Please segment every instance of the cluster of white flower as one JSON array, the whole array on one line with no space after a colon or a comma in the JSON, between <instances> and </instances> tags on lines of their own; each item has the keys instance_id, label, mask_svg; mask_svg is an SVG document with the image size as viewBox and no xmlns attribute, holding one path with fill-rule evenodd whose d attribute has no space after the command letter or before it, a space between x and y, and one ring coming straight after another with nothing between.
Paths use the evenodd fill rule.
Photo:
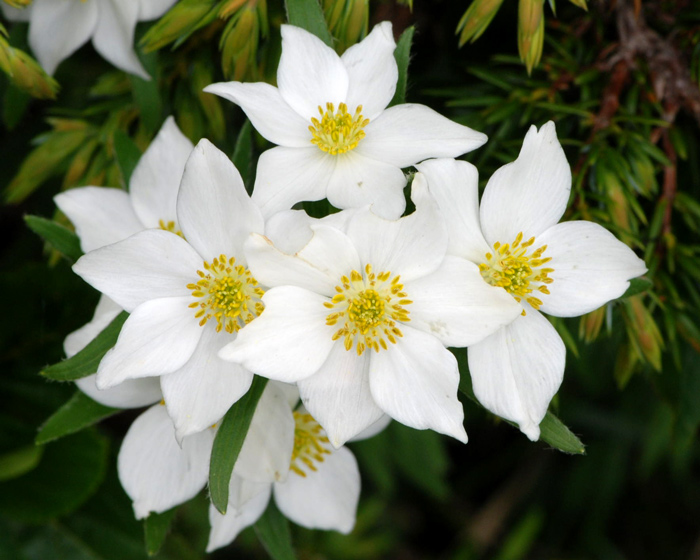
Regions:
<instances>
[{"instance_id":1,"label":"cluster of white flower","mask_svg":"<svg viewBox=\"0 0 700 560\"><path fill-rule=\"evenodd\" d=\"M390 106L398 76L391 25L384 22L341 56L299 27L283 26L278 88L262 83L220 83L205 88L240 105L260 134L278 146L260 156L252 198L230 159L205 139L194 148L169 118L131 176L130 191L92 187L74 189L56 196L56 203L75 225L85 253L73 270L103 294L93 321L67 338L65 348L70 356L86 345L122 310L130 312L114 348L104 357L96 374L77 383L98 402L123 408L153 405L132 424L119 454L119 475L139 518L166 510L196 495L206 484L212 443L221 418L250 388L254 374L270 379L260 399L231 478L227 514L212 509L209 550L225 545L262 515L273 491L279 510L301 526L351 531L360 489L359 469L345 442L377 433L392 419L418 429L431 429L466 442L457 361L447 347L469 347L469 365L476 396L488 410L517 423L530 440L539 439L539 425L563 377L565 350L560 337L540 311L564 318L586 313L625 293L631 279L645 272L644 262L600 225L582 221L557 224L568 203L571 173L552 122L528 132L517 160L500 168L489 180L479 206L476 168L454 158L485 143L486 136L448 120L423 105ZM290 207L298 202L326 199L341 211L318 220ZM404 217L406 177L401 169L416 166L410 191L415 210Z\"/></svg>"}]
</instances>

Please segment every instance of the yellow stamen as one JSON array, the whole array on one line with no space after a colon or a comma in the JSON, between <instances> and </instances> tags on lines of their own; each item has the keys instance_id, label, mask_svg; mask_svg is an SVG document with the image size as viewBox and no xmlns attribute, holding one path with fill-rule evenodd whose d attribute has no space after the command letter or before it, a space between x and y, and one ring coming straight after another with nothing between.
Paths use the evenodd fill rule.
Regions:
<instances>
[{"instance_id":1,"label":"yellow stamen","mask_svg":"<svg viewBox=\"0 0 700 560\"><path fill-rule=\"evenodd\" d=\"M329 440L320 426L310 414L297 411L294 412L295 427L294 444L290 466L290 470L304 478L312 472L318 471L315 463L322 463L325 459L324 455L329 455L331 452L328 446Z\"/></svg>"},{"instance_id":2,"label":"yellow stamen","mask_svg":"<svg viewBox=\"0 0 700 560\"><path fill-rule=\"evenodd\" d=\"M170 221L166 222L163 220L159 220L159 227L161 230L168 231L177 235L184 238L183 234L177 227L175 221Z\"/></svg>"},{"instance_id":3,"label":"yellow stamen","mask_svg":"<svg viewBox=\"0 0 700 560\"><path fill-rule=\"evenodd\" d=\"M545 295L550 293L545 284L551 284L554 280L548 276L554 269L541 267L551 261L550 257L542 257L548 246L543 245L528 255L528 250L535 242L534 236L523 243L523 233L519 232L512 243L502 244L498 241L493 244L494 254L486 252L486 262L479 265L482 277L490 285L502 287L512 294L516 301L520 302L524 299L535 309L539 309L543 302L532 294L535 289ZM522 316L527 313L523 309Z\"/></svg>"},{"instance_id":4,"label":"yellow stamen","mask_svg":"<svg viewBox=\"0 0 700 560\"><path fill-rule=\"evenodd\" d=\"M229 333L236 332L263 312L264 306L261 300L264 293L248 269L241 265L236 265L234 257L228 258L222 254L210 263L204 261L203 268L208 272L196 271L199 278L196 282L187 285L196 301L188 305L195 310L195 318L200 319L199 324L203 327L212 316L217 322L216 331L220 332L223 328Z\"/></svg>"},{"instance_id":5,"label":"yellow stamen","mask_svg":"<svg viewBox=\"0 0 700 560\"><path fill-rule=\"evenodd\" d=\"M319 149L332 155L343 154L356 148L361 139L365 137L364 127L368 125L370 121L362 116L362 105L357 107L354 115L349 114L346 103L340 103L336 113L334 103L327 103L325 112L320 105L318 109L321 118L320 122L315 116L311 118L312 126L308 127L312 135L311 143L316 145Z\"/></svg>"},{"instance_id":6,"label":"yellow stamen","mask_svg":"<svg viewBox=\"0 0 700 560\"><path fill-rule=\"evenodd\" d=\"M398 275L392 278L391 272L387 271L376 274L372 271L371 265L367 264L364 269L364 275L354 269L350 274L350 279L346 276L341 277L341 285L336 287L337 294L328 302L324 303L324 307L335 310L326 317L326 324L330 326L341 325L331 338L335 341L342 338L345 349L349 351L355 346L357 354L361 356L367 348L377 352L388 349L387 341L393 345L403 334L396 324L410 322L409 310L403 307L412 303L404 291Z\"/></svg>"}]
</instances>

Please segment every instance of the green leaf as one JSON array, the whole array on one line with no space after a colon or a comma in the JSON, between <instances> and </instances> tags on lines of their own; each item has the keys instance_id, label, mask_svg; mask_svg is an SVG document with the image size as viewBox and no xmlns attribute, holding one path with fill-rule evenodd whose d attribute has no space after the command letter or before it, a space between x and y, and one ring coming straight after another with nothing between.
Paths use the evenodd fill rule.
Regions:
<instances>
[{"instance_id":1,"label":"green leaf","mask_svg":"<svg viewBox=\"0 0 700 560\"><path fill-rule=\"evenodd\" d=\"M34 469L38 464L42 455L42 448L34 445L29 445L0 455L0 481L9 480L20 476Z\"/></svg>"},{"instance_id":2,"label":"green leaf","mask_svg":"<svg viewBox=\"0 0 700 560\"><path fill-rule=\"evenodd\" d=\"M82 350L70 358L46 368L40 374L46 377L58 381L73 381L95 373L101 360L109 349L113 347L116 342L122 327L129 315L127 312L121 312L106 328Z\"/></svg>"},{"instance_id":3,"label":"green leaf","mask_svg":"<svg viewBox=\"0 0 700 560\"><path fill-rule=\"evenodd\" d=\"M240 130L236 143L232 159L233 163L240 173L245 185L249 185L252 168L252 123L247 119Z\"/></svg>"},{"instance_id":4,"label":"green leaf","mask_svg":"<svg viewBox=\"0 0 700 560\"><path fill-rule=\"evenodd\" d=\"M329 46L333 46L333 40L324 17L322 8L318 0L285 0L288 23L302 28L316 36Z\"/></svg>"},{"instance_id":5,"label":"green leaf","mask_svg":"<svg viewBox=\"0 0 700 560\"><path fill-rule=\"evenodd\" d=\"M209 479L209 490L212 503L224 515L228 506L229 484L232 471L245 438L258 402L267 382L266 378L255 376L250 389L241 399L232 405L222 420L214 441L211 455Z\"/></svg>"},{"instance_id":6,"label":"green leaf","mask_svg":"<svg viewBox=\"0 0 700 560\"><path fill-rule=\"evenodd\" d=\"M628 298L635 295L645 292L652 288L654 282L644 277L638 277L630 280L630 285L621 298Z\"/></svg>"},{"instance_id":7,"label":"green leaf","mask_svg":"<svg viewBox=\"0 0 700 560\"><path fill-rule=\"evenodd\" d=\"M93 400L81 391L77 391L72 398L57 410L41 427L35 440L35 444L44 444L59 438L79 431L95 423L120 411L122 409L108 407Z\"/></svg>"},{"instance_id":8,"label":"green leaf","mask_svg":"<svg viewBox=\"0 0 700 560\"><path fill-rule=\"evenodd\" d=\"M540 439L559 451L570 454L585 454L585 447L578 437L573 434L555 415L548 411L544 418L540 424ZM466 352L462 349L452 349L458 361L461 377L460 375L459 391L472 401L481 406L474 394L466 360ZM517 427L516 423L503 419L513 426Z\"/></svg>"},{"instance_id":9,"label":"green leaf","mask_svg":"<svg viewBox=\"0 0 700 560\"><path fill-rule=\"evenodd\" d=\"M68 259L74 262L80 258L83 253L80 247L80 241L76 234L67 228L57 223L47 219L27 214L24 218L28 227Z\"/></svg>"},{"instance_id":10,"label":"green leaf","mask_svg":"<svg viewBox=\"0 0 700 560\"><path fill-rule=\"evenodd\" d=\"M124 187L128 189L131 176L142 154L140 150L129 136L121 130L115 130L113 134L113 138L115 154L118 167L121 173Z\"/></svg>"},{"instance_id":11,"label":"green leaf","mask_svg":"<svg viewBox=\"0 0 700 560\"><path fill-rule=\"evenodd\" d=\"M161 548L168 532L177 508L173 508L161 513L151 513L144 521L144 535L146 550L149 556L157 554Z\"/></svg>"},{"instance_id":12,"label":"green leaf","mask_svg":"<svg viewBox=\"0 0 700 560\"><path fill-rule=\"evenodd\" d=\"M107 464L108 452L108 440L91 430L78 433L45 446L41 460L38 466L21 477L0 483L0 513L16 521L41 522L69 513L77 508L94 493L104 476Z\"/></svg>"},{"instance_id":13,"label":"green leaf","mask_svg":"<svg viewBox=\"0 0 700 560\"><path fill-rule=\"evenodd\" d=\"M259 539L270 557L274 560L296 560L296 555L293 549L289 524L287 519L279 511L275 505L273 500L271 500L263 516L255 523L254 528Z\"/></svg>"},{"instance_id":14,"label":"green leaf","mask_svg":"<svg viewBox=\"0 0 700 560\"><path fill-rule=\"evenodd\" d=\"M410 54L413 36L416 29L412 26L404 31L398 41L394 54L398 67L398 79L394 96L389 106L391 106L404 103L406 94L408 69L410 58Z\"/></svg>"},{"instance_id":15,"label":"green leaf","mask_svg":"<svg viewBox=\"0 0 700 560\"><path fill-rule=\"evenodd\" d=\"M162 123L162 104L158 87L158 82L155 78L148 81L133 75L129 75L132 85L134 100L139 109L142 121L145 127L150 133L155 134Z\"/></svg>"}]
</instances>

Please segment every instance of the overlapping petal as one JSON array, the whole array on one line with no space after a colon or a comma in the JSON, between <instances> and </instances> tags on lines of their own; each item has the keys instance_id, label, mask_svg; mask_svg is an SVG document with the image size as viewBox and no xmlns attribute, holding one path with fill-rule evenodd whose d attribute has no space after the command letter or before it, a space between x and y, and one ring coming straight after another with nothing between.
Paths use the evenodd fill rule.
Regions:
<instances>
[{"instance_id":1,"label":"overlapping petal","mask_svg":"<svg viewBox=\"0 0 700 560\"><path fill-rule=\"evenodd\" d=\"M201 140L194 149L186 164L177 201L177 213L180 226L187 241L207 261L224 254L229 257L235 256L238 261L244 259L243 244L251 232L263 233L264 229L264 222L258 206L252 202L245 189L241 176L230 160L207 140Z\"/></svg>"},{"instance_id":2,"label":"overlapping petal","mask_svg":"<svg viewBox=\"0 0 700 560\"><path fill-rule=\"evenodd\" d=\"M80 240L82 250L86 253L93 250L122 240L144 229L144 225L135 213L128 193L120 189L88 186L74 189L59 194L54 197L55 203L74 225Z\"/></svg>"},{"instance_id":3,"label":"overlapping petal","mask_svg":"<svg viewBox=\"0 0 700 560\"><path fill-rule=\"evenodd\" d=\"M475 395L486 408L500 416L517 423L522 432L535 442L540 436L539 425L547 411L550 400L556 393L563 378L565 362L565 347L559 335L544 316L527 305L527 315L519 318L481 342L468 348L468 360Z\"/></svg>"},{"instance_id":4,"label":"overlapping petal","mask_svg":"<svg viewBox=\"0 0 700 560\"><path fill-rule=\"evenodd\" d=\"M133 48L134 33L140 10L139 0L93 0L98 6L98 18L92 40L94 46L101 56L118 68L147 80L151 78L141 64ZM84 2L81 4L88 4L92 2Z\"/></svg>"},{"instance_id":5,"label":"overlapping petal","mask_svg":"<svg viewBox=\"0 0 700 560\"><path fill-rule=\"evenodd\" d=\"M372 397L369 384L369 369L371 356L368 352L360 356L352 349L348 352L340 341L333 346L326 361L314 375L297 383L305 407L324 429L334 447L339 447L374 423L385 414L377 405Z\"/></svg>"},{"instance_id":6,"label":"overlapping petal","mask_svg":"<svg viewBox=\"0 0 700 560\"><path fill-rule=\"evenodd\" d=\"M284 286L268 290L263 298L265 309L263 313L239 332L236 340L222 349L218 355L224 359L240 363L249 370L269 378L285 382L294 382L310 376L317 371L325 361L334 343L332 339L333 327L327 326L324 320L329 310L322 305L328 300L322 296L301 288L290 286Z\"/></svg>"},{"instance_id":7,"label":"overlapping petal","mask_svg":"<svg viewBox=\"0 0 700 560\"><path fill-rule=\"evenodd\" d=\"M310 528L335 530L346 534L350 532L354 525L360 489L360 475L356 460L351 452L345 447L324 456L324 461L315 463L317 470L302 477L293 472L283 484L278 483L274 485L275 502L284 515L299 525Z\"/></svg>"},{"instance_id":8,"label":"overlapping petal","mask_svg":"<svg viewBox=\"0 0 700 560\"><path fill-rule=\"evenodd\" d=\"M115 347L107 353L101 362L98 371L98 387L102 389L112 387L128 379L163 375L174 372L187 363L194 351L202 334L202 330L188 305L192 301L190 297L158 298L145 302L133 311L123 326Z\"/></svg>"},{"instance_id":9,"label":"overlapping petal","mask_svg":"<svg viewBox=\"0 0 700 560\"><path fill-rule=\"evenodd\" d=\"M486 240L491 247L495 242L511 243L519 232L524 233L524 239L539 235L559 221L567 207L571 186L571 171L565 155L557 139L554 123L549 121L538 130L533 125L526 135L518 158L513 162L505 165L496 171L488 181L481 203L481 226Z\"/></svg>"},{"instance_id":10,"label":"overlapping petal","mask_svg":"<svg viewBox=\"0 0 700 560\"><path fill-rule=\"evenodd\" d=\"M403 168L432 157L456 157L479 147L487 141L486 135L454 122L448 119L426 106L418 104L401 104L387 109L365 127L366 137L358 144L356 151L360 154Z\"/></svg>"},{"instance_id":11,"label":"overlapping petal","mask_svg":"<svg viewBox=\"0 0 700 560\"><path fill-rule=\"evenodd\" d=\"M196 280L196 271L202 264L201 258L191 246L179 236L166 231L148 230L136 234L120 242L93 251L80 258L73 267L74 271L91 285L112 299L125 310L131 311L144 302L154 298L186 296L190 292L186 286Z\"/></svg>"},{"instance_id":12,"label":"overlapping petal","mask_svg":"<svg viewBox=\"0 0 700 560\"><path fill-rule=\"evenodd\" d=\"M209 461L214 435L213 430L206 430L184 439L181 448L176 441L173 426L163 405L155 405L138 417L131 426L126 435L119 453L118 462L119 478L124 489L132 500L136 518L140 519L148 516L149 512L162 512L188 500L198 493L205 485L208 475Z\"/></svg>"},{"instance_id":13,"label":"overlapping petal","mask_svg":"<svg viewBox=\"0 0 700 560\"><path fill-rule=\"evenodd\" d=\"M166 223L170 221L177 222L176 207L177 194L187 160L194 147L188 138L180 131L172 117L168 117L154 139L140 159L131 176L129 192L134 209L145 228L158 228L161 220Z\"/></svg>"},{"instance_id":14,"label":"overlapping petal","mask_svg":"<svg viewBox=\"0 0 700 560\"><path fill-rule=\"evenodd\" d=\"M224 332L218 333L210 325L201 328L201 337L189 360L178 370L159 378L168 412L174 423L178 440L190 434L204 430L219 421L225 414L232 404L247 392L252 382L253 374L238 365L221 360L217 355L218 351L234 337Z\"/></svg>"},{"instance_id":15,"label":"overlapping petal","mask_svg":"<svg viewBox=\"0 0 700 560\"><path fill-rule=\"evenodd\" d=\"M482 340L500 328L516 319L522 311L522 307L505 290L488 285L482 278L478 268L474 263L457 257L447 256L439 268L433 273L414 281L405 283L405 290L412 302L407 307L410 312L410 326L437 337L445 346L458 347L470 346Z\"/></svg>"},{"instance_id":16,"label":"overlapping petal","mask_svg":"<svg viewBox=\"0 0 700 560\"><path fill-rule=\"evenodd\" d=\"M457 397L459 374L456 359L435 337L404 325L402 329L403 335L396 344L390 345L388 350L373 354L370 369L370 388L375 401L388 415L406 425L419 429L431 429L451 436L466 443L467 436L462 424L464 417L463 408Z\"/></svg>"},{"instance_id":17,"label":"overlapping petal","mask_svg":"<svg viewBox=\"0 0 700 560\"><path fill-rule=\"evenodd\" d=\"M546 255L553 259L548 265L555 269L549 275L554 281L548 285L550 294L542 298L541 311L555 316L566 317L575 317L589 312L622 295L628 288L630 279L644 274L647 269L643 261L626 245L600 225L585 221L575 221L558 224L547 230L538 238L539 242L547 245Z\"/></svg>"}]
</instances>

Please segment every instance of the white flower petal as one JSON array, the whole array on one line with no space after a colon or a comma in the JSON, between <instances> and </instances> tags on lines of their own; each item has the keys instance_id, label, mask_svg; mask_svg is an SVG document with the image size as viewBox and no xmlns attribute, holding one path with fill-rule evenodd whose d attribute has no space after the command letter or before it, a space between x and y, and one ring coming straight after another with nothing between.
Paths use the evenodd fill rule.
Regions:
<instances>
[{"instance_id":1,"label":"white flower petal","mask_svg":"<svg viewBox=\"0 0 700 560\"><path fill-rule=\"evenodd\" d=\"M448 253L462 257L478 264L484 261L485 255L490 249L482 234L479 218L478 185L478 170L468 162L443 158L427 160L415 166L427 179L429 190L435 199L443 215L449 234Z\"/></svg>"},{"instance_id":2,"label":"white flower petal","mask_svg":"<svg viewBox=\"0 0 700 560\"><path fill-rule=\"evenodd\" d=\"M361 265L357 252L348 237L340 231L332 227L319 224L313 227L313 238L294 256L283 254L270 244L269 240L261 236L251 236L246 245L246 253L251 271L256 279L266 286L295 285L330 297L336 294L335 289L343 275L347 275L353 270L360 270Z\"/></svg>"},{"instance_id":3,"label":"white flower petal","mask_svg":"<svg viewBox=\"0 0 700 560\"><path fill-rule=\"evenodd\" d=\"M540 438L539 425L547 411L549 403L557 391L563 378L565 362L565 347L560 337L544 316L528 306L527 315L521 317L481 342L468 348L468 361L475 395L484 407L503 418L518 423L522 432L534 441Z\"/></svg>"},{"instance_id":4,"label":"white flower petal","mask_svg":"<svg viewBox=\"0 0 700 560\"><path fill-rule=\"evenodd\" d=\"M346 448L341 448L324 457L323 463L316 462L317 472L307 471L306 478L292 472L285 483L275 483L274 488L275 502L282 513L292 521L306 528L333 530L348 534L354 527L360 488L360 475L356 460L351 452Z\"/></svg>"},{"instance_id":5,"label":"white flower petal","mask_svg":"<svg viewBox=\"0 0 700 560\"><path fill-rule=\"evenodd\" d=\"M59 208L72 222L80 239L81 248L86 253L93 250L122 240L146 228L135 214L128 193L120 189L89 186L70 190L54 196L54 201Z\"/></svg>"},{"instance_id":6,"label":"white flower petal","mask_svg":"<svg viewBox=\"0 0 700 560\"><path fill-rule=\"evenodd\" d=\"M174 423L178 440L190 434L204 430L219 421L233 404L247 392L252 382L253 374L238 365L220 359L216 354L227 343L231 341L233 337L224 332L217 333L213 325L206 325L202 330L201 338L190 359L178 370L161 377L160 381L168 412Z\"/></svg>"},{"instance_id":7,"label":"white flower petal","mask_svg":"<svg viewBox=\"0 0 700 560\"><path fill-rule=\"evenodd\" d=\"M140 21L151 20L161 17L177 0L139 0L139 13L138 18Z\"/></svg>"},{"instance_id":8,"label":"white flower petal","mask_svg":"<svg viewBox=\"0 0 700 560\"><path fill-rule=\"evenodd\" d=\"M317 422L323 427L334 447L339 447L374 423L383 415L383 411L376 405L372 397L369 384L369 375L370 353L366 352L362 356L358 356L354 348L347 352L342 342L334 345L326 361L315 375L298 382L299 391L304 405Z\"/></svg>"},{"instance_id":9,"label":"white flower petal","mask_svg":"<svg viewBox=\"0 0 700 560\"><path fill-rule=\"evenodd\" d=\"M312 145L307 148L297 148L277 147L263 152L259 158L252 199L259 207L266 218L278 212L290 209L296 202L321 200L326 197L328 184L334 172L337 161L335 157L324 153Z\"/></svg>"},{"instance_id":10,"label":"white flower petal","mask_svg":"<svg viewBox=\"0 0 700 560\"><path fill-rule=\"evenodd\" d=\"M148 230L136 234L120 242L93 251L80 258L72 269L87 282L112 299L125 310L131 311L142 303L154 298L183 296L190 293L186 286L197 279L196 271L203 266L201 258L181 237L169 232L156 230Z\"/></svg>"},{"instance_id":11,"label":"white flower petal","mask_svg":"<svg viewBox=\"0 0 700 560\"><path fill-rule=\"evenodd\" d=\"M349 440L348 441L352 442L356 441L360 441L371 438L380 433L390 425L392 418L386 414L382 414L380 418L361 432Z\"/></svg>"},{"instance_id":12,"label":"white flower petal","mask_svg":"<svg viewBox=\"0 0 700 560\"><path fill-rule=\"evenodd\" d=\"M97 402L106 406L121 408L138 408L158 402L162 399L160 384L157 378L134 379L125 381L111 388L103 390L98 389L96 383L96 373L89 376L76 380L76 384L81 391Z\"/></svg>"},{"instance_id":13,"label":"white flower petal","mask_svg":"<svg viewBox=\"0 0 700 560\"><path fill-rule=\"evenodd\" d=\"M292 255L301 249L311 240L313 233L311 226L320 221L312 218L303 210L286 210L275 214L266 221L265 226L265 237L270 240L277 250L288 255Z\"/></svg>"},{"instance_id":14,"label":"white flower petal","mask_svg":"<svg viewBox=\"0 0 700 560\"><path fill-rule=\"evenodd\" d=\"M140 159L132 174L130 181L130 193L134 209L146 228L158 228L161 220L166 223L170 221L177 221L176 202L179 188L186 162L194 146L180 130L172 117L168 117L155 138Z\"/></svg>"},{"instance_id":15,"label":"white flower petal","mask_svg":"<svg viewBox=\"0 0 700 560\"><path fill-rule=\"evenodd\" d=\"M0 3L0 10L4 16L6 18L11 21L29 22L33 11L33 6L31 5L27 6L23 8L18 8L12 7L4 3Z\"/></svg>"},{"instance_id":16,"label":"white flower petal","mask_svg":"<svg viewBox=\"0 0 700 560\"><path fill-rule=\"evenodd\" d=\"M225 82L208 85L203 91L218 95L240 106L256 129L265 138L276 145L299 148L309 147L312 136L308 129L311 124L310 120L301 116L290 107L280 94L278 89L266 83L261 82L255 83Z\"/></svg>"},{"instance_id":17,"label":"white flower petal","mask_svg":"<svg viewBox=\"0 0 700 560\"><path fill-rule=\"evenodd\" d=\"M187 162L177 201L177 213L180 226L187 241L208 261L223 254L229 257L235 256L237 260L243 259L243 244L251 232L263 233L264 223L259 209L251 200L247 193L239 172L227 157L207 140L203 139L197 144Z\"/></svg>"},{"instance_id":18,"label":"white flower petal","mask_svg":"<svg viewBox=\"0 0 700 560\"><path fill-rule=\"evenodd\" d=\"M92 38L93 45L99 54L118 68L147 80L151 79L141 64L133 48L134 32L139 13L139 2L135 0L93 0L98 3L99 11L96 28ZM84 2L88 4L92 2Z\"/></svg>"},{"instance_id":19,"label":"white flower petal","mask_svg":"<svg viewBox=\"0 0 700 560\"><path fill-rule=\"evenodd\" d=\"M206 551L208 553L231 543L242 530L255 523L263 514L268 505L272 489L271 484L261 484L248 481L233 475L231 481L229 492L229 506L224 516L211 504L209 508L209 518L211 529ZM253 495L237 508L232 505L232 501L237 499L241 494L249 494Z\"/></svg>"},{"instance_id":20,"label":"white flower petal","mask_svg":"<svg viewBox=\"0 0 700 560\"><path fill-rule=\"evenodd\" d=\"M485 135L448 119L426 106L418 104L402 104L387 109L365 127L366 137L360 141L356 149L360 154L403 168L432 157L456 157L479 147L485 143L487 139Z\"/></svg>"},{"instance_id":21,"label":"white flower petal","mask_svg":"<svg viewBox=\"0 0 700 560\"><path fill-rule=\"evenodd\" d=\"M101 295L100 299L95 310L92 320L67 336L64 342L64 350L68 359L79 352L103 330L108 326L111 321L123 310L105 295Z\"/></svg>"},{"instance_id":22,"label":"white flower petal","mask_svg":"<svg viewBox=\"0 0 700 560\"><path fill-rule=\"evenodd\" d=\"M417 175L412 185L412 199L417 207L414 213L394 221L382 219L369 210L360 210L351 219L348 226L348 233L359 253L362 264L371 264L376 272L390 271L394 275L399 274L404 283L431 273L436 270L443 260L447 247L448 240L447 231L435 202L428 193L424 179Z\"/></svg>"},{"instance_id":23,"label":"white flower petal","mask_svg":"<svg viewBox=\"0 0 700 560\"><path fill-rule=\"evenodd\" d=\"M405 209L405 200L403 190L406 184L406 179L400 168L359 154L353 151L336 156L336 165L327 187L327 197L330 203L337 208L345 209L350 208L358 208L368 205L372 205L372 210L376 215L393 220L398 219L403 213Z\"/></svg>"},{"instance_id":24,"label":"white flower petal","mask_svg":"<svg viewBox=\"0 0 700 560\"><path fill-rule=\"evenodd\" d=\"M365 118L373 119L386 108L394 95L398 78L398 68L394 55L396 44L393 37L391 22L386 21L376 25L368 36L359 43L352 46L346 50L341 59L347 70L349 78L349 86L346 101L349 111L353 113L358 105L362 105L363 109L362 113Z\"/></svg>"},{"instance_id":25,"label":"white flower petal","mask_svg":"<svg viewBox=\"0 0 700 560\"><path fill-rule=\"evenodd\" d=\"M318 107L322 106L324 111L327 102L333 103L337 106L346 99L348 88L348 76L347 71L337 54L317 37L301 28L289 25L281 25L282 52L278 68L277 78L280 95L305 120L318 115Z\"/></svg>"},{"instance_id":26,"label":"white flower petal","mask_svg":"<svg viewBox=\"0 0 700 560\"><path fill-rule=\"evenodd\" d=\"M285 382L294 382L310 376L322 366L335 342L331 339L335 328L327 325L325 319L328 314L328 309L322 305L327 299L322 296L294 286L284 286L269 290L263 297L265 308L263 313L239 332L236 340L222 349L219 354L223 359L240 363L249 370L268 378Z\"/></svg>"},{"instance_id":27,"label":"white flower petal","mask_svg":"<svg viewBox=\"0 0 700 560\"><path fill-rule=\"evenodd\" d=\"M58 65L88 41L95 31L97 26L99 6L97 2L75 2L75 0L36 0L32 8L29 35L29 43L37 60L49 75L53 75Z\"/></svg>"},{"instance_id":28,"label":"white flower petal","mask_svg":"<svg viewBox=\"0 0 700 560\"><path fill-rule=\"evenodd\" d=\"M504 289L491 286L484 281L477 266L473 263L458 257L447 256L439 268L433 273L404 285L405 292L413 303L406 306L410 314L410 326L437 337L445 346L462 347L474 344L482 340L503 326L513 321L520 315L522 308Z\"/></svg>"},{"instance_id":29,"label":"white flower petal","mask_svg":"<svg viewBox=\"0 0 700 560\"><path fill-rule=\"evenodd\" d=\"M418 429L432 429L466 443L467 435L463 426L464 415L462 406L457 397L459 374L456 359L435 337L404 325L401 329L404 336L385 351L372 354L370 368L370 388L375 401L389 416L406 425Z\"/></svg>"},{"instance_id":30,"label":"white flower petal","mask_svg":"<svg viewBox=\"0 0 700 560\"><path fill-rule=\"evenodd\" d=\"M503 166L495 172L489 180L481 200L481 225L484 236L490 247L497 241L501 243L511 243L519 232L523 233L525 239L536 237L559 221L567 206L571 185L571 170L557 138L554 123L548 122L538 130L533 125L525 137L519 156L515 161Z\"/></svg>"},{"instance_id":31,"label":"white flower petal","mask_svg":"<svg viewBox=\"0 0 700 560\"><path fill-rule=\"evenodd\" d=\"M124 489L132 500L136 518L140 519L148 516L149 512L163 512L192 498L204 487L208 476L209 460L214 434L212 429L191 436L182 441L182 449L176 441L173 426L164 406L156 405L150 408L135 420L126 434L118 456L118 466L119 478Z\"/></svg>"},{"instance_id":32,"label":"white flower petal","mask_svg":"<svg viewBox=\"0 0 700 560\"><path fill-rule=\"evenodd\" d=\"M203 332L194 316L193 310L188 308L191 298L184 297L153 299L141 305L134 310L124 324L116 344L103 358L98 369L98 379L97 384L100 389L110 388L128 379L155 376L171 373L183 366L191 357Z\"/></svg>"},{"instance_id":33,"label":"white flower petal","mask_svg":"<svg viewBox=\"0 0 700 560\"><path fill-rule=\"evenodd\" d=\"M575 221L558 224L543 233L538 239L538 243L547 244L547 249L543 256L553 258L550 262L543 265L554 269L548 276L554 280L548 287L551 294L540 296L543 303L540 309L544 312L555 316L566 317L575 317L589 312L622 295L629 286L629 280L645 273L647 268L644 262L626 245L600 225L585 221Z\"/></svg>"},{"instance_id":34,"label":"white flower petal","mask_svg":"<svg viewBox=\"0 0 700 560\"><path fill-rule=\"evenodd\" d=\"M258 403L245 439L233 471L237 475L247 480L268 483L283 480L287 477L294 446L295 420L285 392L280 388L281 384L269 381Z\"/></svg>"}]
</instances>

